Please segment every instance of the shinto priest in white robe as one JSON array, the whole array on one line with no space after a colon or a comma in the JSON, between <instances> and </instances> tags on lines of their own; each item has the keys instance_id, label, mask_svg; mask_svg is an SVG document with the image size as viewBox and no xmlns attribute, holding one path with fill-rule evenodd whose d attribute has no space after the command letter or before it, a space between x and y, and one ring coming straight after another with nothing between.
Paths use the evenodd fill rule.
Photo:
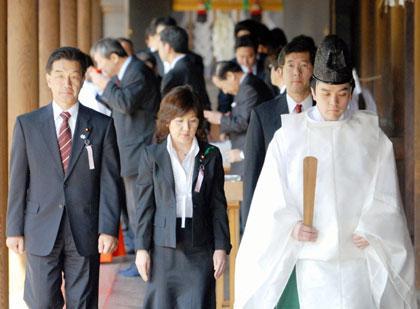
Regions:
<instances>
[{"instance_id":1,"label":"shinto priest in white robe","mask_svg":"<svg viewBox=\"0 0 420 309\"><path fill-rule=\"evenodd\" d=\"M305 113L294 115L282 115L282 128L278 130L268 148L263 168L254 195L247 223L236 261L235 288L235 308L273 309L280 297L295 265L300 309L346 308L362 309L367 308L417 308L414 284L414 255L401 204L392 144L379 127L378 118L369 112L359 111L347 111L339 121L320 121L321 117L317 108L313 107ZM303 219L303 160L306 155L318 158L318 165L313 225L318 231L317 242L300 242L291 237L292 228ZM352 241L353 232L369 240L370 245L364 249L357 248Z\"/></svg>"}]
</instances>

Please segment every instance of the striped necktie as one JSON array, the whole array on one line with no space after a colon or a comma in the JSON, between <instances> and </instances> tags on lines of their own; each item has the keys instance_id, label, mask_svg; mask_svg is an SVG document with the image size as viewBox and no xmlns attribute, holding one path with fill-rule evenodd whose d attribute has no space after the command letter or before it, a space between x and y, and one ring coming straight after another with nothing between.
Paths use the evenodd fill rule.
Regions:
<instances>
[{"instance_id":1,"label":"striped necktie","mask_svg":"<svg viewBox=\"0 0 420 309\"><path fill-rule=\"evenodd\" d=\"M68 166L72 147L72 143L71 138L72 138L71 131L68 121L71 116L72 115L68 112L63 112L59 115L63 120L61 124L59 132L58 141L61 159L62 164L64 172L65 173L66 173Z\"/></svg>"}]
</instances>

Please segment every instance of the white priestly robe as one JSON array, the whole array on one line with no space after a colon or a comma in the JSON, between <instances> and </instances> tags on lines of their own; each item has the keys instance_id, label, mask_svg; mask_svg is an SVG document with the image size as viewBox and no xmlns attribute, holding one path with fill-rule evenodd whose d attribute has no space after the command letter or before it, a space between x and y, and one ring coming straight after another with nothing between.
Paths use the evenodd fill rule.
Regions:
<instances>
[{"instance_id":1,"label":"white priestly robe","mask_svg":"<svg viewBox=\"0 0 420 309\"><path fill-rule=\"evenodd\" d=\"M379 127L377 117L366 111L349 112L349 116L342 120L318 122L310 118L311 110L295 115L282 115L282 128L278 130L268 148L263 168L256 187L248 219L236 260L235 287L235 308L273 309L280 297L295 265L300 309L339 308L345 309L382 308L417 308L414 284L414 254L401 205L392 144ZM313 226L318 230L317 242L299 242L290 236L295 223L303 219L303 159L306 155L318 158L318 166ZM370 245L362 251L352 243L353 232L369 240Z\"/></svg>"}]
</instances>

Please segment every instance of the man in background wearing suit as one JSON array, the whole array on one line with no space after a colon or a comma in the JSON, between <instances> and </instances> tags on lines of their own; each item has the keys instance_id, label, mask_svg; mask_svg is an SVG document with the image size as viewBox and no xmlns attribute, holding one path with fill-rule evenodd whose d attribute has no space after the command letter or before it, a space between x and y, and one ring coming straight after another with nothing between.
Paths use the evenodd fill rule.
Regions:
<instances>
[{"instance_id":1,"label":"man in background wearing suit","mask_svg":"<svg viewBox=\"0 0 420 309\"><path fill-rule=\"evenodd\" d=\"M258 47L257 38L251 35L242 35L244 36L237 37L235 41L235 57L231 61L239 64L243 72L245 73L254 75L264 81L266 79L265 75L264 60L258 59ZM229 94L224 93L221 90L218 95L218 110L222 112L226 112L231 111L231 105L233 101L233 96Z\"/></svg>"},{"instance_id":2,"label":"man in background wearing suit","mask_svg":"<svg viewBox=\"0 0 420 309\"><path fill-rule=\"evenodd\" d=\"M168 63L168 70L164 75L162 80L161 89L162 97L168 93L173 87L184 85L190 85L195 93L196 93L203 108L209 110L210 108L210 101L206 90L203 72L199 67L192 62L190 57L187 56L188 50L188 34L183 28L176 26L169 26L160 32L159 55L162 60Z\"/></svg>"},{"instance_id":3,"label":"man in background wearing suit","mask_svg":"<svg viewBox=\"0 0 420 309\"><path fill-rule=\"evenodd\" d=\"M272 73L282 74L283 80L286 86L286 92L277 96L271 100L263 103L255 108L251 113L250 122L247 133L244 154L244 198L241 207L241 231L244 231L249 212L254 191L264 162L267 149L275 133L282 126L281 117L282 114L295 113L299 113L312 107L314 103L312 99L310 88L310 82L312 75L316 49L313 39L302 35L295 38L286 45L279 54L277 72ZM281 297L277 308L294 308L292 302L297 301L293 298ZM294 271L290 277L286 287L286 291L296 291L296 276Z\"/></svg>"},{"instance_id":4,"label":"man in background wearing suit","mask_svg":"<svg viewBox=\"0 0 420 309\"><path fill-rule=\"evenodd\" d=\"M263 103L251 112L250 121L247 133L244 154L244 198L241 207L241 223L242 231L245 225L251 203L253 193L263 164L267 148L274 134L281 126L281 115L289 113L299 113L311 107L313 102L310 90L310 81L312 74L316 48L313 39L303 35L296 37L285 46L280 53L278 59L278 67L271 73L275 75L281 74L287 91L277 96L271 100Z\"/></svg>"},{"instance_id":5,"label":"man in background wearing suit","mask_svg":"<svg viewBox=\"0 0 420 309\"><path fill-rule=\"evenodd\" d=\"M158 74L162 77L166 74L169 68L169 64L162 59L160 57L158 50L160 42L160 33L167 27L173 26L177 26L177 23L175 19L169 16L165 16L163 17L157 17L152 20L149 25L148 30L149 33L148 38L148 45L150 50L155 57L157 65ZM188 49L186 55L190 62L194 64L201 72L201 74L204 74L204 69L203 58L199 55Z\"/></svg>"},{"instance_id":6,"label":"man in background wearing suit","mask_svg":"<svg viewBox=\"0 0 420 309\"><path fill-rule=\"evenodd\" d=\"M157 78L151 69L142 61L134 57L129 57L119 42L114 39L107 38L99 40L92 46L91 53L101 73L92 67L87 70L92 80L103 92L99 99L111 110L116 129L118 146L121 160L121 176L123 177L126 194L127 211L132 231L135 217L135 181L137 177L139 156L142 149L152 142L155 125L155 116L159 107L160 97ZM139 275L133 262L125 275L132 276Z\"/></svg>"},{"instance_id":7,"label":"man in background wearing suit","mask_svg":"<svg viewBox=\"0 0 420 309\"><path fill-rule=\"evenodd\" d=\"M52 92L53 102L46 106L17 118L13 138L10 168L10 180L7 222L7 247L20 255L26 250L27 258L24 299L30 308L62 308L64 304L61 288L63 272L65 281L65 296L67 308L98 308L99 253L111 253L116 249L122 189L119 173L120 166L114 126L111 118L81 105L77 100L86 67L85 56L80 50L70 47L56 49L50 56L46 68L48 85Z\"/></svg>"},{"instance_id":8,"label":"man in background wearing suit","mask_svg":"<svg viewBox=\"0 0 420 309\"><path fill-rule=\"evenodd\" d=\"M233 149L229 153L229 160L231 164L231 174L243 175L243 163L241 158L237 158L237 153L241 153L244 148L246 133L248 126L250 114L252 109L259 104L272 98L272 92L262 80L251 74L244 73L239 65L231 61L222 61L217 63L214 78L218 87L220 87L224 93L234 95L234 103L232 103L232 112L224 114L217 111L204 111L205 118L212 124L220 124L220 132L229 135Z\"/></svg>"}]
</instances>

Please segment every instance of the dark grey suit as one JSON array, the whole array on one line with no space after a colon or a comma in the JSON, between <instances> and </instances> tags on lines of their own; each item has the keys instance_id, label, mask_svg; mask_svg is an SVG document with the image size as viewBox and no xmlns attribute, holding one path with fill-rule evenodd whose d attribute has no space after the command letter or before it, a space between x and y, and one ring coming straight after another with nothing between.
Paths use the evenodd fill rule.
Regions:
<instances>
[{"instance_id":1,"label":"dark grey suit","mask_svg":"<svg viewBox=\"0 0 420 309\"><path fill-rule=\"evenodd\" d=\"M111 109L117 133L117 139L120 152L121 162L121 173L122 177L137 175L138 161L141 148L151 143L154 131L155 123L155 116L159 107L160 99L159 84L153 72L139 59L133 57L127 68L121 82L115 75L108 83L101 97L106 104Z\"/></svg>"},{"instance_id":2,"label":"dark grey suit","mask_svg":"<svg viewBox=\"0 0 420 309\"><path fill-rule=\"evenodd\" d=\"M135 189L134 184L137 177L138 163L141 149L152 142L155 125L155 117L159 108L160 100L159 83L154 73L142 61L133 56L120 82L116 75L109 81L101 97L105 101L107 106L111 109L115 124L119 151L121 160L121 174L124 178L124 182L126 194L126 206L123 210L123 214L128 216L132 231L134 231L133 220L135 213L135 207L134 203ZM127 239L128 243L131 245L131 239Z\"/></svg>"},{"instance_id":3,"label":"dark grey suit","mask_svg":"<svg viewBox=\"0 0 420 309\"><path fill-rule=\"evenodd\" d=\"M281 115L289 113L286 92L256 107L251 113L250 120L246 137L246 141L244 151L245 160L244 161L244 197L241 206L241 223L242 231L245 226L250 207L253 194L257 182L263 165L267 148L273 137L275 132L281 127Z\"/></svg>"},{"instance_id":4,"label":"dark grey suit","mask_svg":"<svg viewBox=\"0 0 420 309\"><path fill-rule=\"evenodd\" d=\"M162 96L166 95L171 89L177 86L186 85L190 85L196 93L204 109L210 110L210 101L207 92L204 79L202 70L200 70L198 66L194 64L188 55L185 55L183 58L177 61L173 69L163 76L162 80L161 89Z\"/></svg>"},{"instance_id":5,"label":"dark grey suit","mask_svg":"<svg viewBox=\"0 0 420 309\"><path fill-rule=\"evenodd\" d=\"M271 99L272 97L272 92L262 80L254 76L248 74L241 83L237 94L234 99L235 104L232 108L231 114L222 116L220 128L221 133L228 133L232 144L232 149L244 149L246 134L248 127L249 119L252 109L261 103ZM241 175L243 174L243 162L239 162L237 163L233 163L231 169L231 173Z\"/></svg>"},{"instance_id":6,"label":"dark grey suit","mask_svg":"<svg viewBox=\"0 0 420 309\"><path fill-rule=\"evenodd\" d=\"M65 271L67 284L66 294L69 307L97 307L97 289L99 270L98 247L98 233L104 233L117 237L122 193L122 185L119 171L120 165L113 120L80 104L72 141L72 149L69 166L65 175L63 171L58 146L52 104L17 118L13 138L10 168L10 182L7 221L7 236L24 236L28 259L25 294L25 299L32 308L43 308L63 304L60 294L61 270ZM95 169L89 170L88 157L81 134L85 135L92 145ZM65 264L73 258L74 265ZM78 283L82 284L86 289L78 287Z\"/></svg>"}]
</instances>

